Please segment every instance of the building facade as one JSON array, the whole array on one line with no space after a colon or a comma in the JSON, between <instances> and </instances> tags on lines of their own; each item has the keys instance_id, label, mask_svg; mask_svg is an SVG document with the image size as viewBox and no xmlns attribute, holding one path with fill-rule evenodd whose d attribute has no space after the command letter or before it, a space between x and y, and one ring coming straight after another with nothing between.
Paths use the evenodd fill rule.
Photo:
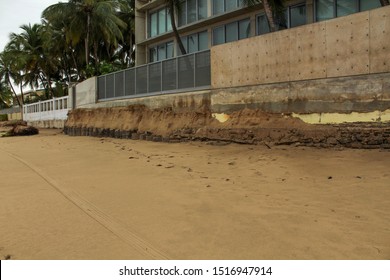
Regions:
<instances>
[{"instance_id":1,"label":"building facade","mask_svg":"<svg viewBox=\"0 0 390 280\"><path fill-rule=\"evenodd\" d=\"M253 7L246 7L241 0L183 0L181 9L175 13L176 25L187 53L193 53L209 49L214 46L256 36L260 36L269 32L268 23L261 4ZM136 0L135 30L136 34L136 66L163 60L182 55L172 30L170 14L166 4L166 0ZM290 0L285 3L284 16L276 19L277 29L281 30L301 26L307 24L326 20L380 7L380 0Z\"/></svg>"}]
</instances>

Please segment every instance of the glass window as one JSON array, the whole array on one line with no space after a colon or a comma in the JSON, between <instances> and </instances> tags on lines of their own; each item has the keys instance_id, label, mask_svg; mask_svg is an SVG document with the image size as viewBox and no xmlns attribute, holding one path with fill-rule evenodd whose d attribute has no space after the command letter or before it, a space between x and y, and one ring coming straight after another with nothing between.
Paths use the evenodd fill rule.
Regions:
<instances>
[{"instance_id":1,"label":"glass window","mask_svg":"<svg viewBox=\"0 0 390 280\"><path fill-rule=\"evenodd\" d=\"M206 31L199 33L198 37L199 45L199 51L205 50L209 48L208 45L208 35L207 31Z\"/></svg>"},{"instance_id":2,"label":"glass window","mask_svg":"<svg viewBox=\"0 0 390 280\"><path fill-rule=\"evenodd\" d=\"M222 44L225 42L225 37L224 26L220 26L213 29L213 45L217 45Z\"/></svg>"},{"instance_id":3,"label":"glass window","mask_svg":"<svg viewBox=\"0 0 390 280\"><path fill-rule=\"evenodd\" d=\"M163 9L158 12L158 33L161 34L166 32L166 9Z\"/></svg>"},{"instance_id":4,"label":"glass window","mask_svg":"<svg viewBox=\"0 0 390 280\"><path fill-rule=\"evenodd\" d=\"M169 11L167 9L167 31L171 31L172 29L171 20Z\"/></svg>"},{"instance_id":5,"label":"glass window","mask_svg":"<svg viewBox=\"0 0 390 280\"><path fill-rule=\"evenodd\" d=\"M222 0L213 0L213 15L215 15L220 14L224 12L224 1Z\"/></svg>"},{"instance_id":6,"label":"glass window","mask_svg":"<svg viewBox=\"0 0 390 280\"><path fill-rule=\"evenodd\" d=\"M178 11L178 26L181 26L186 25L187 21L186 15L187 17L186 6L187 2L186 1L182 1L180 5L180 7Z\"/></svg>"},{"instance_id":7,"label":"glass window","mask_svg":"<svg viewBox=\"0 0 390 280\"><path fill-rule=\"evenodd\" d=\"M360 0L360 9L361 11L365 11L380 7L381 7L381 5L380 0Z\"/></svg>"},{"instance_id":8,"label":"glass window","mask_svg":"<svg viewBox=\"0 0 390 280\"><path fill-rule=\"evenodd\" d=\"M306 5L304 4L302 5L291 7L290 12L290 27L295 27L300 26L306 24Z\"/></svg>"},{"instance_id":9,"label":"glass window","mask_svg":"<svg viewBox=\"0 0 390 280\"><path fill-rule=\"evenodd\" d=\"M150 62L156 62L157 60L157 53L156 48L151 48L150 51L150 60L149 58Z\"/></svg>"},{"instance_id":10,"label":"glass window","mask_svg":"<svg viewBox=\"0 0 390 280\"><path fill-rule=\"evenodd\" d=\"M150 58L149 59L150 62L155 62L170 58L174 57L173 56L173 41L166 43L150 48L149 51Z\"/></svg>"},{"instance_id":11,"label":"glass window","mask_svg":"<svg viewBox=\"0 0 390 280\"><path fill-rule=\"evenodd\" d=\"M358 5L357 1L353 0L338 0L336 1L337 5L337 16L343 16L351 14L358 12Z\"/></svg>"},{"instance_id":12,"label":"glass window","mask_svg":"<svg viewBox=\"0 0 390 280\"><path fill-rule=\"evenodd\" d=\"M226 43L238 40L238 23L236 22L232 22L234 23L227 24L226 27L226 32L225 37L226 35Z\"/></svg>"},{"instance_id":13,"label":"glass window","mask_svg":"<svg viewBox=\"0 0 390 280\"><path fill-rule=\"evenodd\" d=\"M266 18L265 14L264 14L257 17L257 35L260 35L265 34L270 32L270 30L267 18Z\"/></svg>"},{"instance_id":14,"label":"glass window","mask_svg":"<svg viewBox=\"0 0 390 280\"><path fill-rule=\"evenodd\" d=\"M187 48L188 44L188 42L187 38L188 40L187 35L186 37L182 37L181 40L183 44L184 48L187 54L188 50L188 46ZM178 46L177 54L178 52L178 55L182 55L180 48Z\"/></svg>"},{"instance_id":15,"label":"glass window","mask_svg":"<svg viewBox=\"0 0 390 280\"><path fill-rule=\"evenodd\" d=\"M190 53L197 52L198 50L198 34L196 34L188 36L188 53Z\"/></svg>"},{"instance_id":16,"label":"glass window","mask_svg":"<svg viewBox=\"0 0 390 280\"><path fill-rule=\"evenodd\" d=\"M316 3L316 19L317 21L321 21L331 19L335 17L334 12L334 0L317 0Z\"/></svg>"},{"instance_id":17,"label":"glass window","mask_svg":"<svg viewBox=\"0 0 390 280\"><path fill-rule=\"evenodd\" d=\"M157 25L157 13L153 13L152 15L151 13L150 20L150 35L151 37L156 36L158 32L157 27L158 23Z\"/></svg>"},{"instance_id":18,"label":"glass window","mask_svg":"<svg viewBox=\"0 0 390 280\"><path fill-rule=\"evenodd\" d=\"M233 10L237 8L237 0L225 0L225 11L229 11ZM220 1L223 2L222 0Z\"/></svg>"},{"instance_id":19,"label":"glass window","mask_svg":"<svg viewBox=\"0 0 390 280\"><path fill-rule=\"evenodd\" d=\"M199 20L207 18L207 0L198 0L198 18Z\"/></svg>"},{"instance_id":20,"label":"glass window","mask_svg":"<svg viewBox=\"0 0 390 280\"><path fill-rule=\"evenodd\" d=\"M174 53L173 42L169 42L166 47L167 49L167 53L166 58L169 59L167 58L172 58L174 57Z\"/></svg>"},{"instance_id":21,"label":"glass window","mask_svg":"<svg viewBox=\"0 0 390 280\"><path fill-rule=\"evenodd\" d=\"M251 37L250 36L250 19L247 19L239 21L239 33L238 38L239 40L247 38Z\"/></svg>"},{"instance_id":22,"label":"glass window","mask_svg":"<svg viewBox=\"0 0 390 280\"><path fill-rule=\"evenodd\" d=\"M197 21L197 11L196 6L197 6L196 2L198 2L195 0L187 0L187 24Z\"/></svg>"},{"instance_id":23,"label":"glass window","mask_svg":"<svg viewBox=\"0 0 390 280\"><path fill-rule=\"evenodd\" d=\"M164 43L163 45L159 45L158 48L158 61L165 59L166 59L166 46Z\"/></svg>"}]
</instances>

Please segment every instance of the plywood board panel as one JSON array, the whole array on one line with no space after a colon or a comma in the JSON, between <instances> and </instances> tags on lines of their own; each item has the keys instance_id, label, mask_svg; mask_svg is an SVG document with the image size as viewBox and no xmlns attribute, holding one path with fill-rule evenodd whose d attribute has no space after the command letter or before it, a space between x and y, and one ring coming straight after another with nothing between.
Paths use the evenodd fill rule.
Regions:
<instances>
[{"instance_id":1,"label":"plywood board panel","mask_svg":"<svg viewBox=\"0 0 390 280\"><path fill-rule=\"evenodd\" d=\"M268 34L260 36L259 36L256 41L256 47L258 56L257 59L257 63L258 67L257 72L256 81L258 84L262 84L266 83L269 79L270 72L269 67L270 60L269 57L269 52L268 50L270 47L273 36L272 35L274 34Z\"/></svg>"},{"instance_id":2,"label":"plywood board panel","mask_svg":"<svg viewBox=\"0 0 390 280\"><path fill-rule=\"evenodd\" d=\"M369 12L365 12L349 16L326 21L327 72L327 77L333 77L364 74L369 74Z\"/></svg>"},{"instance_id":3,"label":"plywood board panel","mask_svg":"<svg viewBox=\"0 0 390 280\"><path fill-rule=\"evenodd\" d=\"M232 52L235 59L233 63L235 74L233 79L233 83L235 86L252 85L257 84L256 77L257 79L258 60L255 58L259 56L258 55L256 47L256 38L252 38L239 41L233 45Z\"/></svg>"},{"instance_id":4,"label":"plywood board panel","mask_svg":"<svg viewBox=\"0 0 390 280\"><path fill-rule=\"evenodd\" d=\"M236 42L230 45L232 45L231 63L230 67L232 67L234 72L234 74L232 78L232 82L233 86L240 86L242 83L243 78L244 80L244 75L242 72L241 68L244 66L241 60L245 53L243 53L245 48L243 47L242 42Z\"/></svg>"},{"instance_id":5,"label":"plywood board panel","mask_svg":"<svg viewBox=\"0 0 390 280\"><path fill-rule=\"evenodd\" d=\"M273 83L278 82L289 81L289 71L290 67L289 56L289 31L287 30L285 31L275 32L275 33L264 35L260 43L259 64L259 79L261 83Z\"/></svg>"},{"instance_id":6,"label":"plywood board panel","mask_svg":"<svg viewBox=\"0 0 390 280\"><path fill-rule=\"evenodd\" d=\"M225 44L227 45L222 45L211 48L211 74L212 88L222 88L229 87L233 86L233 80L234 70L232 66L232 49L231 44Z\"/></svg>"},{"instance_id":7,"label":"plywood board panel","mask_svg":"<svg viewBox=\"0 0 390 280\"><path fill-rule=\"evenodd\" d=\"M390 7L386 7L377 9L370 11L370 73L390 72Z\"/></svg>"},{"instance_id":8,"label":"plywood board panel","mask_svg":"<svg viewBox=\"0 0 390 280\"><path fill-rule=\"evenodd\" d=\"M326 76L326 24L323 22L291 29L290 40L290 80L292 81L312 79L325 78Z\"/></svg>"}]
</instances>

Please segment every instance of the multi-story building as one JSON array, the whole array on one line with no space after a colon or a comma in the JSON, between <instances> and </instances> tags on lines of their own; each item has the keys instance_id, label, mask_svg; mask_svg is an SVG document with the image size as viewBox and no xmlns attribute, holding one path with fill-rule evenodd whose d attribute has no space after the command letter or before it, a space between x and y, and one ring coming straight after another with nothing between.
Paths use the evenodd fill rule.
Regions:
<instances>
[{"instance_id":1,"label":"multi-story building","mask_svg":"<svg viewBox=\"0 0 390 280\"><path fill-rule=\"evenodd\" d=\"M176 25L187 53L192 53L209 49L213 46L264 34L269 32L268 23L261 4L251 7L244 6L242 0L183 0L181 9L175 13ZM141 65L158 61L182 55L172 30L170 15L165 0L136 0L136 15L135 20L136 36L136 65ZM380 0L290 0L285 3L284 17L276 19L277 27L280 30L326 20L376 8L381 6Z\"/></svg>"}]
</instances>

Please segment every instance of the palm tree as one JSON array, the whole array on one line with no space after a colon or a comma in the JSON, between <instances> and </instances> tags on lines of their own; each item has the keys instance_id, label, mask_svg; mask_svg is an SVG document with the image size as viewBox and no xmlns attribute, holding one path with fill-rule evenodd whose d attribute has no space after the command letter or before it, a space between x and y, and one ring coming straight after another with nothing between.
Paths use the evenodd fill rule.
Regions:
<instances>
[{"instance_id":1,"label":"palm tree","mask_svg":"<svg viewBox=\"0 0 390 280\"><path fill-rule=\"evenodd\" d=\"M9 45L12 52L19 58L23 58L23 63L19 63L21 68L18 69L21 74L21 80L19 81L21 88L21 93L24 86L28 84L32 87L38 88L41 83L47 90L48 97L53 97L52 80L58 74L58 59L50 53L50 50L46 46L44 32L46 26L38 24L28 25L22 25L20 28L24 31L19 34L12 33L10 36L11 42Z\"/></svg>"},{"instance_id":2,"label":"palm tree","mask_svg":"<svg viewBox=\"0 0 390 280\"><path fill-rule=\"evenodd\" d=\"M75 45L80 41L80 38L84 38L85 58L86 65L89 64L91 46L94 50L95 65L100 60L97 56L98 50L99 40L103 39L105 43L109 45L117 45L119 40L123 40L121 29L126 27L126 23L121 20L116 14L115 12L120 9L120 2L113 0L69 0L68 4L60 2L50 6L43 11L42 17L49 21L60 21L69 23L66 36L67 36L67 40L70 41Z\"/></svg>"},{"instance_id":3,"label":"palm tree","mask_svg":"<svg viewBox=\"0 0 390 280\"><path fill-rule=\"evenodd\" d=\"M259 4L263 4L264 10L268 21L270 32L273 32L277 30L275 18L280 18L284 17L283 11L284 7L284 0L242 0L245 5L251 6Z\"/></svg>"},{"instance_id":4,"label":"palm tree","mask_svg":"<svg viewBox=\"0 0 390 280\"><path fill-rule=\"evenodd\" d=\"M177 29L175 16L176 12L178 12L182 9L182 5L183 1L181 0L166 0L167 8L168 6L168 11L170 15L170 18L172 29L182 55L186 55L186 51L182 41L179 33Z\"/></svg>"},{"instance_id":5,"label":"palm tree","mask_svg":"<svg viewBox=\"0 0 390 280\"><path fill-rule=\"evenodd\" d=\"M7 46L6 49L1 53L0 54L0 80L7 84L8 84L9 88L11 88L13 94L20 108L22 109L23 105L23 93L21 99L17 96L16 92L13 86L13 80L17 80L19 79L18 75L20 75L14 70L15 68L14 66L15 60L13 60L14 57L12 53L7 51Z\"/></svg>"},{"instance_id":6,"label":"palm tree","mask_svg":"<svg viewBox=\"0 0 390 280\"><path fill-rule=\"evenodd\" d=\"M0 81L0 109L8 108L10 103L12 99L12 93L8 85L8 84L3 81Z\"/></svg>"},{"instance_id":7,"label":"palm tree","mask_svg":"<svg viewBox=\"0 0 390 280\"><path fill-rule=\"evenodd\" d=\"M134 46L135 38L135 15L134 11L135 7L135 0L118 0L121 4L121 10L117 12L117 16L123 21L127 24L127 28L122 32L123 36L123 40L121 44L119 49L115 53L121 62L123 68L127 68L134 65L135 57L135 44Z\"/></svg>"},{"instance_id":8,"label":"palm tree","mask_svg":"<svg viewBox=\"0 0 390 280\"><path fill-rule=\"evenodd\" d=\"M82 42L76 43L72 42L70 38L66 36L69 34L69 21L65 22L59 19L54 19L50 21L42 20L43 24L45 27L42 35L45 49L49 50L52 56L56 57L59 64L59 72L61 73L65 80L69 82L81 80L83 79L82 71L84 60L84 50Z\"/></svg>"}]
</instances>

